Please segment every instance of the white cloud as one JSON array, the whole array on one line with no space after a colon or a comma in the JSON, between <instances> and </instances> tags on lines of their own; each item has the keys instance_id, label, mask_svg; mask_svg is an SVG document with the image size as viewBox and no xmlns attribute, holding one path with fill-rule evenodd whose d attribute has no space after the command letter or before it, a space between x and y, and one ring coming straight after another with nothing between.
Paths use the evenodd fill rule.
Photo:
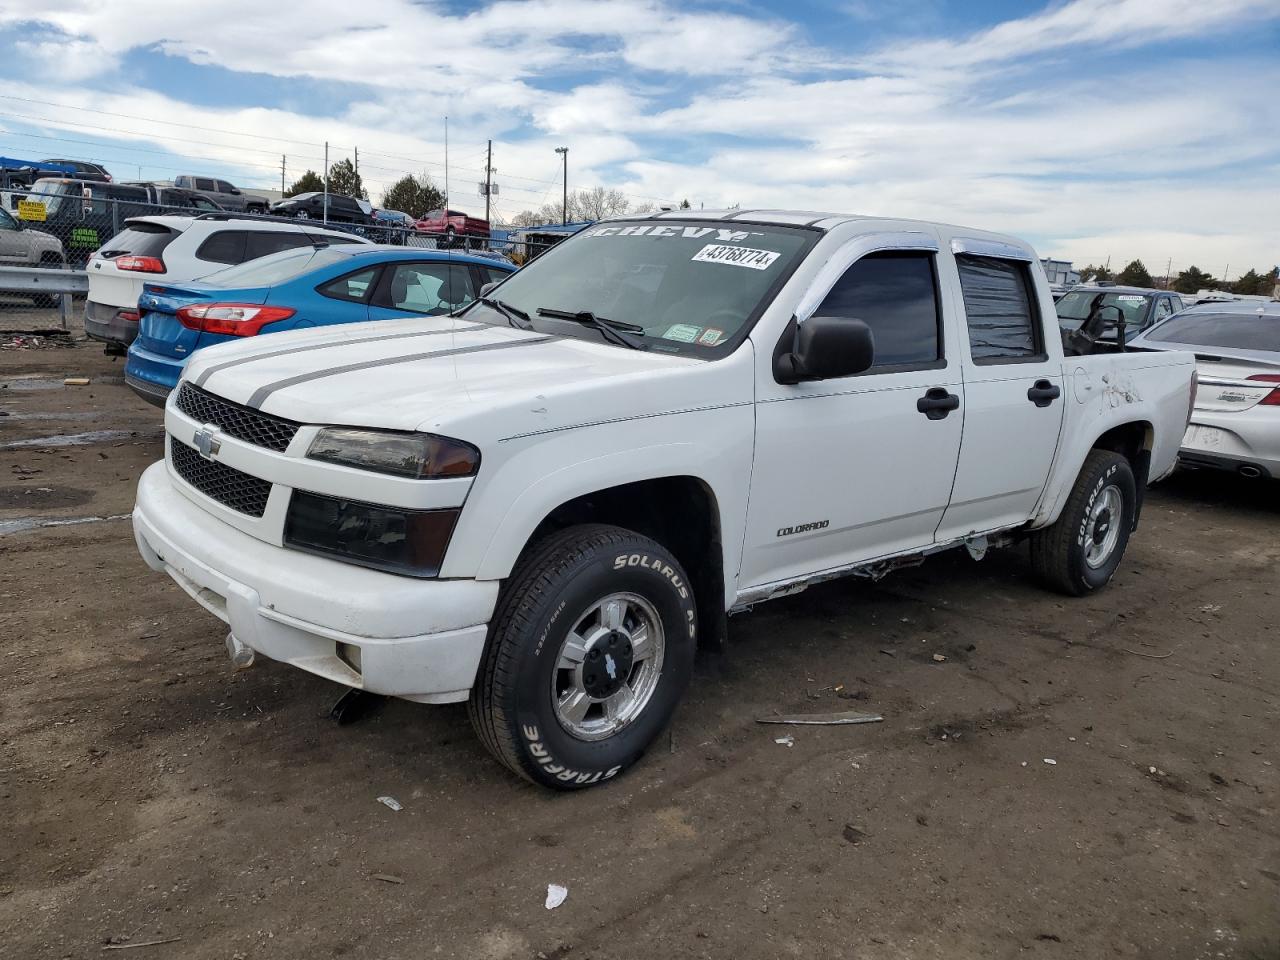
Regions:
<instances>
[{"instance_id":1,"label":"white cloud","mask_svg":"<svg viewBox=\"0 0 1280 960\"><path fill-rule=\"evenodd\" d=\"M317 0L282 33L280 10L249 1L67 0L39 16L67 34L28 30L21 51L37 74L24 83L5 82L0 93L281 140L272 141L0 100L0 119L23 113L41 116L40 133L87 138L93 125L122 128L114 136L131 149L163 148L190 158L195 170L216 165L271 184L279 151L290 153L290 176L321 165L319 142L331 141L336 159L357 143L373 194L402 171L424 169L442 179L441 117L450 115L454 194L469 197L481 175L483 142L493 136L503 211L535 207L559 194L560 165L554 146L569 144L570 186L616 185L637 199L830 209L964 222L1026 235L1052 253L1160 259L1264 260L1280 254L1274 138L1280 126L1280 63L1178 58L1137 70L1097 64L1100 54L1178 38L1197 38L1280 17L1275 0L1071 0L963 37L895 42L851 61L846 53L814 47L822 32L743 12L726 13L654 0L505 0L456 14L438 2ZM237 71L347 83L359 93L318 116L279 107L213 108L185 103L180 89L161 92L121 86L114 65L149 48ZM0 0L0 27L29 19L33 13ZM874 23L867 5L851 2L843 15ZM934 0L915 0L924 17Z\"/></svg>"}]
</instances>

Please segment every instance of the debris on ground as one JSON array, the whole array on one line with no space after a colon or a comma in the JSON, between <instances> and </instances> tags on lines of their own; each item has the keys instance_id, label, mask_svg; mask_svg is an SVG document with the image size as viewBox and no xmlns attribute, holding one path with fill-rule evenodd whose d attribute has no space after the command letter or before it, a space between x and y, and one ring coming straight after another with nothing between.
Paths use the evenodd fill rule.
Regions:
<instances>
[{"instance_id":1,"label":"debris on ground","mask_svg":"<svg viewBox=\"0 0 1280 960\"><path fill-rule=\"evenodd\" d=\"M938 653L934 653L932 656L933 661L940 663L948 661L945 655Z\"/></svg>"},{"instance_id":2,"label":"debris on ground","mask_svg":"<svg viewBox=\"0 0 1280 960\"><path fill-rule=\"evenodd\" d=\"M169 937L171 938L158 939L149 941L109 943L102 948L103 951L114 950L120 950L147 947L181 941L182 937Z\"/></svg>"},{"instance_id":3,"label":"debris on ground","mask_svg":"<svg viewBox=\"0 0 1280 960\"><path fill-rule=\"evenodd\" d=\"M843 725L878 722L883 721L883 717L877 714L865 713L853 711L837 712L838 713L815 714L781 715L755 718L757 723L768 724L811 725Z\"/></svg>"},{"instance_id":4,"label":"debris on ground","mask_svg":"<svg viewBox=\"0 0 1280 960\"><path fill-rule=\"evenodd\" d=\"M376 798L378 802L382 803L390 809L397 812L401 811L403 808L401 804L394 798L390 796L381 796Z\"/></svg>"},{"instance_id":5,"label":"debris on ground","mask_svg":"<svg viewBox=\"0 0 1280 960\"><path fill-rule=\"evenodd\" d=\"M394 884L403 884L404 880L398 876L387 874L379 873L372 875L372 879Z\"/></svg>"},{"instance_id":6,"label":"debris on ground","mask_svg":"<svg viewBox=\"0 0 1280 960\"><path fill-rule=\"evenodd\" d=\"M63 380L63 384L67 386L85 386L90 385L91 382L89 378L83 377L68 377Z\"/></svg>"},{"instance_id":7,"label":"debris on ground","mask_svg":"<svg viewBox=\"0 0 1280 960\"><path fill-rule=\"evenodd\" d=\"M0 350L30 350L68 348L75 347L75 342L67 332L54 330L15 332L0 335Z\"/></svg>"},{"instance_id":8,"label":"debris on ground","mask_svg":"<svg viewBox=\"0 0 1280 960\"><path fill-rule=\"evenodd\" d=\"M1048 765L1057 765L1056 759L1050 758L1043 758L1043 762Z\"/></svg>"},{"instance_id":9,"label":"debris on ground","mask_svg":"<svg viewBox=\"0 0 1280 960\"><path fill-rule=\"evenodd\" d=\"M863 829L850 824L846 824L843 829L842 834L844 840L852 844L856 845L860 843L869 836L868 832Z\"/></svg>"},{"instance_id":10,"label":"debris on ground","mask_svg":"<svg viewBox=\"0 0 1280 960\"><path fill-rule=\"evenodd\" d=\"M568 888L557 884L548 884L545 905L545 909L552 910L558 907L564 903L568 894Z\"/></svg>"},{"instance_id":11,"label":"debris on ground","mask_svg":"<svg viewBox=\"0 0 1280 960\"><path fill-rule=\"evenodd\" d=\"M792 747L795 741L792 735L788 734L786 736L775 738L774 743L788 747Z\"/></svg>"}]
</instances>

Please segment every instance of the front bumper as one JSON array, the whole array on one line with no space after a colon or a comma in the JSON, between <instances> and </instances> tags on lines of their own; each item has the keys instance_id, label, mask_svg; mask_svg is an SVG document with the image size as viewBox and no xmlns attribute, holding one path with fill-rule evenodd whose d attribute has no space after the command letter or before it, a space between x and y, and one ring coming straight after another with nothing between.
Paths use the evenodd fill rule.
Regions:
<instances>
[{"instance_id":1,"label":"front bumper","mask_svg":"<svg viewBox=\"0 0 1280 960\"><path fill-rule=\"evenodd\" d=\"M423 581L361 568L272 545L235 529L198 507L173 485L164 463L156 463L141 475L133 518L135 537L143 558L152 569L167 573L200 604L229 625L234 638L257 653L354 688L431 704L466 700L478 669L498 591L497 582L468 580Z\"/></svg>"}]
</instances>

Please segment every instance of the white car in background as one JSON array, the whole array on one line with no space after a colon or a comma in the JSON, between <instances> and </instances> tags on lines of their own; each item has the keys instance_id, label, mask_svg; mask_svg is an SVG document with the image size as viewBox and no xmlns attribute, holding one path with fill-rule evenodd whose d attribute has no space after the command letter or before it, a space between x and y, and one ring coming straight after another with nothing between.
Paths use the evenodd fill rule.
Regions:
<instances>
[{"instance_id":1,"label":"white car in background","mask_svg":"<svg viewBox=\"0 0 1280 960\"><path fill-rule=\"evenodd\" d=\"M195 216L140 216L125 221L125 229L101 246L86 263L89 282L84 323L86 335L123 352L137 335L139 315L137 304L146 282L181 283L208 276L222 269L287 249L315 244L370 243L363 237L317 225L257 219L240 219L226 213Z\"/></svg>"},{"instance_id":2,"label":"white car in background","mask_svg":"<svg viewBox=\"0 0 1280 960\"><path fill-rule=\"evenodd\" d=\"M1199 389L1179 457L1183 465L1228 470L1250 478L1266 477L1280 479L1280 302L1235 301L1203 304L1178 313L1132 340L1130 349L1190 351L1196 355Z\"/></svg>"}]
</instances>

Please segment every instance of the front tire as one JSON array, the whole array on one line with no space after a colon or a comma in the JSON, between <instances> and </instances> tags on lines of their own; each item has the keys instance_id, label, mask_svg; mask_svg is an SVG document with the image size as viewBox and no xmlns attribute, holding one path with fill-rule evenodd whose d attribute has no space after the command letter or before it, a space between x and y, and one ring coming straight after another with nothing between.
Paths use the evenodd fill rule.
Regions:
<instances>
[{"instance_id":1,"label":"front tire","mask_svg":"<svg viewBox=\"0 0 1280 960\"><path fill-rule=\"evenodd\" d=\"M503 590L490 630L486 653L468 706L472 724L489 751L509 769L532 782L558 790L578 789L607 781L636 762L669 721L691 677L696 639L695 602L688 578L674 556L656 541L619 527L593 524L572 527L542 540L519 565Z\"/></svg>"},{"instance_id":2,"label":"front tire","mask_svg":"<svg viewBox=\"0 0 1280 960\"><path fill-rule=\"evenodd\" d=\"M1110 581L1121 561L1133 526L1137 502L1135 478L1129 461L1118 453L1094 449L1088 455L1060 517L1054 524L1031 535L1031 561L1036 575L1046 586L1071 596L1082 596L1102 588Z\"/></svg>"}]
</instances>

